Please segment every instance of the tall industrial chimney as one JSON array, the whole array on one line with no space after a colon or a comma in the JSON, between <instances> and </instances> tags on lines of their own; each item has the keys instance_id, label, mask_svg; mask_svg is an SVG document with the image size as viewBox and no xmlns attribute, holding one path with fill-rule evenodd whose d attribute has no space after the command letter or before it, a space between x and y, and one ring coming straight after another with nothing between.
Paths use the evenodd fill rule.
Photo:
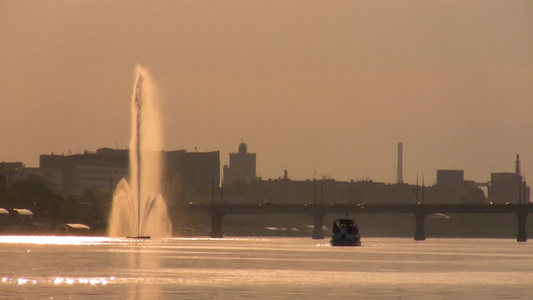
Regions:
<instances>
[{"instance_id":1,"label":"tall industrial chimney","mask_svg":"<svg viewBox=\"0 0 533 300\"><path fill-rule=\"evenodd\" d=\"M399 184L403 183L403 143L399 142L401 143L398 143L398 162L397 171L397 183L399 183Z\"/></svg>"},{"instance_id":2,"label":"tall industrial chimney","mask_svg":"<svg viewBox=\"0 0 533 300\"><path fill-rule=\"evenodd\" d=\"M520 176L521 174L520 162L519 158L519 154L517 154L516 157L515 170L516 174Z\"/></svg>"}]
</instances>

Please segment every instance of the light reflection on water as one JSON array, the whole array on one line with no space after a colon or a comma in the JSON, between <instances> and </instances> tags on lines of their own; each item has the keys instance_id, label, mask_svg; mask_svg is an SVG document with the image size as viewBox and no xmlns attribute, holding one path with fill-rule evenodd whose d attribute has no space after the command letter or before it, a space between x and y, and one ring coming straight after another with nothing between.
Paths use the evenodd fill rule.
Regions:
<instances>
[{"instance_id":1,"label":"light reflection on water","mask_svg":"<svg viewBox=\"0 0 533 300\"><path fill-rule=\"evenodd\" d=\"M48 245L83 245L81 244L90 245L99 244L111 241L112 239L105 237L96 237L74 236L0 236L0 244L25 244Z\"/></svg>"},{"instance_id":2,"label":"light reflection on water","mask_svg":"<svg viewBox=\"0 0 533 300\"><path fill-rule=\"evenodd\" d=\"M48 245L89 245L112 244L131 245L134 243L149 243L153 241L168 241L172 240L177 241L181 240L184 241L208 241L212 240L217 241L243 241L250 240L250 238L226 238L222 240L221 239L205 238L183 238L151 239L120 238L100 237L76 236L22 236L11 235L7 236L0 236L0 244L6 243L7 244L25 244ZM262 241L267 239L258 239Z\"/></svg>"},{"instance_id":3,"label":"light reflection on water","mask_svg":"<svg viewBox=\"0 0 533 300\"><path fill-rule=\"evenodd\" d=\"M14 284L20 285L31 284L35 285L38 284L52 284L56 285L63 284L71 285L73 284L96 285L105 285L113 281L115 277L111 277L107 278L99 277L101 278L86 278L82 277L78 278L69 278L59 277L47 279L16 278L14 279L6 277L2 277L2 283L7 285Z\"/></svg>"},{"instance_id":4,"label":"light reflection on water","mask_svg":"<svg viewBox=\"0 0 533 300\"><path fill-rule=\"evenodd\" d=\"M415 242L409 239L392 239L366 238L362 247L330 247L326 240L318 242L308 238L181 238L145 240L99 237L56 237L0 236L0 289L6 298L66 298L151 299L166 298L195 299L217 298L288 299L298 298L311 299L344 297L357 294L359 298L442 298L486 298L498 299L504 296L528 299L533 290L530 286L529 272L533 267L533 244L519 243L512 240L480 239L433 239L422 242Z\"/></svg>"}]
</instances>

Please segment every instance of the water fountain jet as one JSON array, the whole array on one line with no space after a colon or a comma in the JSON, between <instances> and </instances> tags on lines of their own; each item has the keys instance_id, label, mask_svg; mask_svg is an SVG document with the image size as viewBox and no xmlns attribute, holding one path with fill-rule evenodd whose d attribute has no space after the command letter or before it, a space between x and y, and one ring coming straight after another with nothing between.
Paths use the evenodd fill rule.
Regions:
<instances>
[{"instance_id":1,"label":"water fountain jet","mask_svg":"<svg viewBox=\"0 0 533 300\"><path fill-rule=\"evenodd\" d=\"M162 139L159 114L153 84L148 73L138 65L136 72L136 77L131 107L132 125L129 153L130 159L130 175L129 181L122 179L118 184L114 193L109 226L109 236L142 238L157 237L171 237L171 224L165 201L159 193L161 189L161 173Z\"/></svg>"}]
</instances>

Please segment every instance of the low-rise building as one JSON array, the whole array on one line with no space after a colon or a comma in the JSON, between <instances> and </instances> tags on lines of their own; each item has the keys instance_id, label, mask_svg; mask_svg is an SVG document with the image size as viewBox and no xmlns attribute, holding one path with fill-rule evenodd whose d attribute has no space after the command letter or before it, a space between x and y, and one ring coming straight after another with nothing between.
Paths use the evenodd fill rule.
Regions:
<instances>
[{"instance_id":1,"label":"low-rise building","mask_svg":"<svg viewBox=\"0 0 533 300\"><path fill-rule=\"evenodd\" d=\"M55 185L58 189L64 193L80 194L89 189L94 189L110 191L114 190L117 183L123 178L127 178L129 173L129 158L128 150L116 150L107 148L97 149L96 153L86 151L82 154L68 155L40 155L40 171L43 177Z\"/></svg>"},{"instance_id":2,"label":"low-rise building","mask_svg":"<svg viewBox=\"0 0 533 300\"><path fill-rule=\"evenodd\" d=\"M516 173L499 172L501 173L491 173L491 180L488 189L488 201L495 203L530 203L530 187L526 185L522 178L523 177Z\"/></svg>"},{"instance_id":3,"label":"low-rise building","mask_svg":"<svg viewBox=\"0 0 533 300\"><path fill-rule=\"evenodd\" d=\"M214 193L218 195L220 183L220 162L219 151L205 152L187 152L183 150L165 151L163 154L164 159L163 168L164 166L163 175L163 193L167 203L186 202L205 202L210 200Z\"/></svg>"}]
</instances>

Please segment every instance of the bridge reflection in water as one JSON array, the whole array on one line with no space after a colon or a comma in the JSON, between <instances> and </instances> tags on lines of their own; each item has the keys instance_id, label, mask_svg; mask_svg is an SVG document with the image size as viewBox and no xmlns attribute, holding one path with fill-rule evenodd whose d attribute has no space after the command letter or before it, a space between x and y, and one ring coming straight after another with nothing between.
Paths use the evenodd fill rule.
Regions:
<instances>
[{"instance_id":1,"label":"bridge reflection in water","mask_svg":"<svg viewBox=\"0 0 533 300\"><path fill-rule=\"evenodd\" d=\"M412 214L415 218L415 230L414 239L419 241L427 239L424 229L424 218L429 214L516 214L518 223L517 242L527 242L526 221L528 213L533 212L533 204L516 204L512 203L500 204L427 204L418 203L412 204L297 204L276 204L272 203L260 204L199 204L191 203L180 208L185 212L191 214L208 214L211 218L211 226L210 237L215 238L223 238L222 222L225 215L240 214L307 214L312 216L314 222L313 239L323 239L324 235L322 230L325 214Z\"/></svg>"}]
</instances>

